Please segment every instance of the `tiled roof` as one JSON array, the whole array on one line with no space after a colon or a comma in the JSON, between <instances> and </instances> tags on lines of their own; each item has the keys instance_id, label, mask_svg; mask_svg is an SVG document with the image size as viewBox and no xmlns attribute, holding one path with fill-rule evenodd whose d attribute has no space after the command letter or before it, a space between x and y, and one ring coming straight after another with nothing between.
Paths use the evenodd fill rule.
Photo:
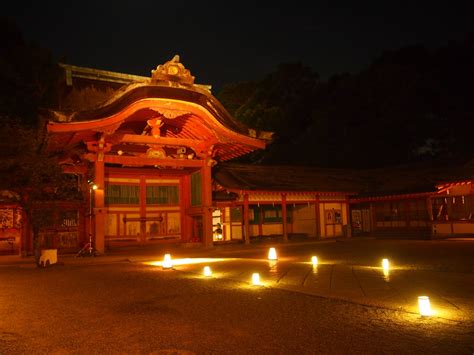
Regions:
<instances>
[{"instance_id":1,"label":"tiled roof","mask_svg":"<svg viewBox=\"0 0 474 355\"><path fill-rule=\"evenodd\" d=\"M315 191L348 192L358 197L411 194L436 191L436 185L442 182L457 181L461 179L469 179L474 177L474 170L461 164L434 164L430 163L403 165L392 167L361 170L335 169L298 166L279 166L249 165L226 163L215 167L213 172L214 180L225 189L242 190L305 191Z\"/></svg>"},{"instance_id":2,"label":"tiled roof","mask_svg":"<svg viewBox=\"0 0 474 355\"><path fill-rule=\"evenodd\" d=\"M247 165L239 164L232 164L221 164L216 167L214 171L214 178L216 182L224 188L240 190L265 190L288 191L319 191L358 192L363 186L363 180L351 171L347 170L331 169L323 169L312 167L286 166Z\"/></svg>"}]
</instances>

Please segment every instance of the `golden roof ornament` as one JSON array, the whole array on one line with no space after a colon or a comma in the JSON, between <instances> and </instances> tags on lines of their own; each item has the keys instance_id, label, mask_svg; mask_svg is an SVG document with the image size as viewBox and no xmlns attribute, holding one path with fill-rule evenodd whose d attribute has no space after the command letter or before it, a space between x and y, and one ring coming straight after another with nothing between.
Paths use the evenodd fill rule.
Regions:
<instances>
[{"instance_id":1,"label":"golden roof ornament","mask_svg":"<svg viewBox=\"0 0 474 355\"><path fill-rule=\"evenodd\" d=\"M181 83L179 84L193 85L195 77L191 75L190 71L184 67L183 63L180 63L180 59L179 55L175 55L171 60L161 65L158 65L156 69L152 71L152 76L151 81L152 83L163 82L163 81Z\"/></svg>"}]
</instances>

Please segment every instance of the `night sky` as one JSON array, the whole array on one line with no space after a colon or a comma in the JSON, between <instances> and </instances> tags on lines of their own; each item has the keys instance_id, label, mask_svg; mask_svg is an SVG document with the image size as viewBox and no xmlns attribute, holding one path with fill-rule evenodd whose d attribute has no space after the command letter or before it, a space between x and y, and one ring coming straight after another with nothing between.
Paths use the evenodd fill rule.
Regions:
<instances>
[{"instance_id":1,"label":"night sky","mask_svg":"<svg viewBox=\"0 0 474 355\"><path fill-rule=\"evenodd\" d=\"M309 66L324 79L336 73L358 71L368 66L383 50L418 44L433 47L443 46L451 40L462 40L468 32L474 31L472 6L467 2L387 1L367 2L361 1L333 2L329 5L316 3L310 7L305 2L289 1L279 6L274 2L267 6L255 2L199 1L188 2L180 1L97 1L55 2L56 6L42 1L35 1L30 4L18 2L3 7L3 12L15 21L27 40L33 40L43 47L50 49L58 60L75 65L148 76L153 68L179 54L183 63L196 78L197 83L213 85L215 92L225 83L262 78L283 62L298 61Z\"/></svg>"}]
</instances>

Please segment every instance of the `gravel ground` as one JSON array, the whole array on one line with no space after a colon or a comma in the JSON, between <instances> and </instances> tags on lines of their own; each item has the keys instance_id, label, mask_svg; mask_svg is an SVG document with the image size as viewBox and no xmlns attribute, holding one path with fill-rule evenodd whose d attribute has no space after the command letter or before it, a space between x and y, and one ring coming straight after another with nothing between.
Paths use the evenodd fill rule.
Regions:
<instances>
[{"instance_id":1,"label":"gravel ground","mask_svg":"<svg viewBox=\"0 0 474 355\"><path fill-rule=\"evenodd\" d=\"M370 307L270 288L251 287L244 283L220 279L204 279L194 274L177 271L165 271L155 267L132 262L119 262L99 265L59 265L46 269L18 266L0 267L0 354L211 354L315 354L333 353L370 354L474 354L474 322L455 322L432 318L425 319L413 314Z\"/></svg>"}]
</instances>

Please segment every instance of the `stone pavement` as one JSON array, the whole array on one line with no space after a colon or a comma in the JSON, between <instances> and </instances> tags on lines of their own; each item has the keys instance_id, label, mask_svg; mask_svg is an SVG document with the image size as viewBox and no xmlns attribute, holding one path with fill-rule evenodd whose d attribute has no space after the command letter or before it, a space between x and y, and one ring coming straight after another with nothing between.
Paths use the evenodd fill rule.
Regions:
<instances>
[{"instance_id":1,"label":"stone pavement","mask_svg":"<svg viewBox=\"0 0 474 355\"><path fill-rule=\"evenodd\" d=\"M75 257L75 255L62 255L58 257L60 264L77 265L122 262L131 262L156 267L161 272L176 272L177 277L195 277L215 280L221 278L232 280L240 283L245 287L271 287L321 297L337 299L364 305L413 313L418 313L417 297L422 295L429 296L434 317L457 321L472 321L474 317L474 274L461 272L442 272L434 270L420 269L402 265L393 265L388 272L384 272L381 265L356 265L319 260L317 267L311 264L311 254L303 258L297 254L292 255L292 247L304 248L305 242L291 243L277 244L277 250L285 250L284 256L275 261L267 260L268 244L250 245L237 244L212 248L187 248L182 246L164 245L154 248L147 248L111 251L106 255L95 257ZM35 267L33 259L14 256L1 256L0 266L15 265L22 267ZM172 254L173 264L172 269L163 269L161 263L166 252ZM252 273L259 273L262 286L251 286ZM213 274L210 278L203 276L203 266L210 266ZM313 245L320 242L315 241L305 243Z\"/></svg>"},{"instance_id":2,"label":"stone pavement","mask_svg":"<svg viewBox=\"0 0 474 355\"><path fill-rule=\"evenodd\" d=\"M212 278L221 278L230 279L251 285L252 273L258 273L263 287L271 287L323 297L339 299L364 305L414 313L418 313L417 297L422 295L429 296L434 316L457 321L472 321L474 317L474 274L451 273L421 270L413 270L401 267L393 267L388 273L378 266L357 266L341 264L329 264L322 262L317 266L313 266L310 261L298 260L282 260L274 261L251 259L230 258L217 261L207 260L194 264L173 265L173 270L189 273L203 278L203 268L206 264L211 267L213 274Z\"/></svg>"}]
</instances>

